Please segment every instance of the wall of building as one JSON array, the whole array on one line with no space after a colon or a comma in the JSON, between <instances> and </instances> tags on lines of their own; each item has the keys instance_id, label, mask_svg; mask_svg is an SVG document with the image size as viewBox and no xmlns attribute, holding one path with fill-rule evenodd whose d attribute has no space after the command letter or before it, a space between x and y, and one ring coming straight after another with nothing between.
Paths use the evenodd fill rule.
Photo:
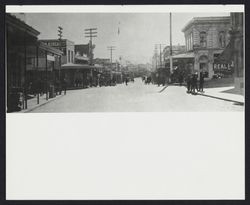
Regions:
<instances>
[{"instance_id":1,"label":"wall of building","mask_svg":"<svg viewBox=\"0 0 250 205\"><path fill-rule=\"evenodd\" d=\"M244 44L244 29L243 31L244 20L243 13L231 13L230 15L231 19L231 23L232 29L230 32L231 39L232 41L231 43L233 44L232 49L234 50L232 58L233 58L235 74L234 72L235 79L234 80L236 90L237 90L243 94L244 92L244 72L245 68L244 61L244 52L243 48Z\"/></svg>"}]
</instances>

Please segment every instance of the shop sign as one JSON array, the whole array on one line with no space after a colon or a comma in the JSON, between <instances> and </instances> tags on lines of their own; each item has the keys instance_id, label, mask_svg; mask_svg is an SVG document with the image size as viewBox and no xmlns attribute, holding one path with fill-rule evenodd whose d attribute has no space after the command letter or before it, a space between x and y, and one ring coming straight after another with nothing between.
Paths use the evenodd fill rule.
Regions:
<instances>
[{"instance_id":1,"label":"shop sign","mask_svg":"<svg viewBox=\"0 0 250 205\"><path fill-rule=\"evenodd\" d=\"M55 61L55 57L50 55L47 55L47 60L51 61Z\"/></svg>"},{"instance_id":2,"label":"shop sign","mask_svg":"<svg viewBox=\"0 0 250 205\"><path fill-rule=\"evenodd\" d=\"M213 70L216 71L227 71L228 69L228 71L232 70L231 65L229 64L214 64L213 66Z\"/></svg>"}]
</instances>

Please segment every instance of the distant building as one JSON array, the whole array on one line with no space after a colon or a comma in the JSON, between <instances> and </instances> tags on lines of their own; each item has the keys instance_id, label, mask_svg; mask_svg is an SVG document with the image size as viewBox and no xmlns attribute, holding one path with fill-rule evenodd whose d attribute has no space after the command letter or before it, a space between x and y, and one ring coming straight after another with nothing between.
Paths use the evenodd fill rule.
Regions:
<instances>
[{"instance_id":1,"label":"distant building","mask_svg":"<svg viewBox=\"0 0 250 205\"><path fill-rule=\"evenodd\" d=\"M76 44L75 47L75 53L77 53L81 56L87 55L85 56L89 57L90 55L90 50L89 46L91 45L88 44ZM92 50L94 48L93 46Z\"/></svg>"},{"instance_id":2,"label":"distant building","mask_svg":"<svg viewBox=\"0 0 250 205\"><path fill-rule=\"evenodd\" d=\"M94 64L102 65L105 66L109 66L110 64L110 59L108 58L95 58L94 60Z\"/></svg>"},{"instance_id":3,"label":"distant building","mask_svg":"<svg viewBox=\"0 0 250 205\"><path fill-rule=\"evenodd\" d=\"M90 63L91 54L90 45L91 44L76 44L75 46L75 50L76 56L80 56L86 58L84 59L88 59L88 63ZM94 57L93 50L94 52L95 45L92 45L92 59L94 59Z\"/></svg>"},{"instance_id":4,"label":"distant building","mask_svg":"<svg viewBox=\"0 0 250 205\"><path fill-rule=\"evenodd\" d=\"M75 53L75 47L74 42L67 39L62 39L61 41L58 39L41 39L43 40L39 40L39 41L44 43L47 44L47 45L63 51L63 54L61 63L63 64L74 63Z\"/></svg>"},{"instance_id":5,"label":"distant building","mask_svg":"<svg viewBox=\"0 0 250 205\"><path fill-rule=\"evenodd\" d=\"M194 58L194 62L192 70L199 73L202 71L206 73L208 78L212 78L214 74L214 64L213 66L215 60L226 47L229 42L230 16L224 16L222 17L196 17L189 21L186 25L182 30L184 32L186 45L187 58Z\"/></svg>"}]
</instances>

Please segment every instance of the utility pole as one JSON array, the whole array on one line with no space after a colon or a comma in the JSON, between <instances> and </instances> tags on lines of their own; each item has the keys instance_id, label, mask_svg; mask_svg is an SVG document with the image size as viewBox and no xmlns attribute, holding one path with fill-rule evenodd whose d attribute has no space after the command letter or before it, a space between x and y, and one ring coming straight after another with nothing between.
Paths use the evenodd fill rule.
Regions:
<instances>
[{"instance_id":1,"label":"utility pole","mask_svg":"<svg viewBox=\"0 0 250 205\"><path fill-rule=\"evenodd\" d=\"M173 70L173 66L172 53L172 15L170 11L170 72L171 74Z\"/></svg>"},{"instance_id":2,"label":"utility pole","mask_svg":"<svg viewBox=\"0 0 250 205\"><path fill-rule=\"evenodd\" d=\"M93 63L93 58L92 43L92 38L97 37L97 28L87 28L89 29L85 29L85 37L90 38L89 43L89 51L90 63L89 63L92 67ZM93 78L93 72L91 68L91 75Z\"/></svg>"},{"instance_id":3,"label":"utility pole","mask_svg":"<svg viewBox=\"0 0 250 205\"><path fill-rule=\"evenodd\" d=\"M62 50L62 32L63 28L60 26L58 26L58 30L59 44L59 50L63 51ZM59 93L61 96L61 68L62 60L62 56L60 56L59 61L59 67L60 65L59 70L59 74L58 72L59 76L59 81L60 87L59 85L60 88Z\"/></svg>"},{"instance_id":4,"label":"utility pole","mask_svg":"<svg viewBox=\"0 0 250 205\"><path fill-rule=\"evenodd\" d=\"M112 58L113 50L115 50L115 46L110 46L109 45L108 50L110 50L110 57L111 69L112 67Z\"/></svg>"},{"instance_id":5,"label":"utility pole","mask_svg":"<svg viewBox=\"0 0 250 205\"><path fill-rule=\"evenodd\" d=\"M110 62L111 66L110 64L111 70L111 81L112 79L112 58L113 50L115 50L115 46L108 46L107 48L110 52Z\"/></svg>"},{"instance_id":6,"label":"utility pole","mask_svg":"<svg viewBox=\"0 0 250 205\"><path fill-rule=\"evenodd\" d=\"M159 45L160 49L160 67L162 67L162 48L161 50L162 46L166 45L167 44L156 44L156 49L158 45Z\"/></svg>"},{"instance_id":7,"label":"utility pole","mask_svg":"<svg viewBox=\"0 0 250 205\"><path fill-rule=\"evenodd\" d=\"M158 55L157 50L157 45L155 45L155 65L157 70L157 64L158 58L157 60L158 56L157 58Z\"/></svg>"}]
</instances>

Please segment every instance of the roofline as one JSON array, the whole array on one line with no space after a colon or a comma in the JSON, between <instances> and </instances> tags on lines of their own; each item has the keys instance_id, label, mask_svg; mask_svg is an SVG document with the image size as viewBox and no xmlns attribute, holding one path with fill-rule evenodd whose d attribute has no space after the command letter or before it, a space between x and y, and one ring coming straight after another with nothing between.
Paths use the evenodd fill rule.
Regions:
<instances>
[{"instance_id":1,"label":"roofline","mask_svg":"<svg viewBox=\"0 0 250 205\"><path fill-rule=\"evenodd\" d=\"M90 43L86 44L75 44L75 46L84 46L82 45L87 46L90 45L88 44Z\"/></svg>"},{"instance_id":2,"label":"roofline","mask_svg":"<svg viewBox=\"0 0 250 205\"><path fill-rule=\"evenodd\" d=\"M14 16L9 13L6 13L6 23L12 24L13 25L17 27L19 26L19 29L23 31L25 31L32 35L36 37L40 34L40 32L29 25L27 24L23 21ZM18 25L19 24L21 25Z\"/></svg>"},{"instance_id":3,"label":"roofline","mask_svg":"<svg viewBox=\"0 0 250 205\"><path fill-rule=\"evenodd\" d=\"M215 17L195 17L193 18L189 21L188 22L184 27L182 30L182 32L184 32L190 27L192 26L190 25L201 23L219 23L223 20L229 23L230 23L230 18L232 17L228 16L219 16Z\"/></svg>"},{"instance_id":4,"label":"roofline","mask_svg":"<svg viewBox=\"0 0 250 205\"><path fill-rule=\"evenodd\" d=\"M39 41L59 41L59 39L39 39ZM63 41L67 41L74 44L75 45L74 43L75 42L67 39L60 39Z\"/></svg>"}]
</instances>

